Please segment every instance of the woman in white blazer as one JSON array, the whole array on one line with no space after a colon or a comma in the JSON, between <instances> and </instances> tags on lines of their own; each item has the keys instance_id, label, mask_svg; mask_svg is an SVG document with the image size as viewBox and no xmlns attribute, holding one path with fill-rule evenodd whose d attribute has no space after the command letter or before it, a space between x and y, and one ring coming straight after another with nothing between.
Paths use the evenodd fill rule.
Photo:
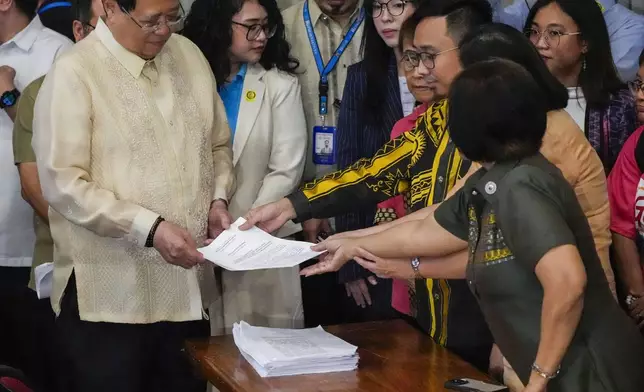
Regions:
<instances>
[{"instance_id":1,"label":"woman in white blazer","mask_svg":"<svg viewBox=\"0 0 644 392\"><path fill-rule=\"evenodd\" d=\"M290 48L285 39L283 21L275 0L196 0L186 21L184 35L193 41L202 51L212 67L227 114L232 134L237 189L229 204L229 211L234 221L252 208L278 200L296 189L303 171L307 146L307 132L299 84L294 72L299 63L289 55ZM303 327L303 317L299 269L295 268L239 272L221 270L222 299L210 312L223 312L224 328L229 332L233 323L242 320L254 325L289 328ZM291 235L302 229L293 224L273 234L283 237ZM221 325L213 325L213 333L222 333Z\"/></svg>"}]
</instances>

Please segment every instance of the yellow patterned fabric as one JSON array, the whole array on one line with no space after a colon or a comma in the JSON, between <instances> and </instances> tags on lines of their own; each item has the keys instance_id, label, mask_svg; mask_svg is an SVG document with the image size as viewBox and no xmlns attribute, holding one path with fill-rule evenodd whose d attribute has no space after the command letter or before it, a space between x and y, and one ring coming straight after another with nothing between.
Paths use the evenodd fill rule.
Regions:
<instances>
[{"instance_id":1,"label":"yellow patterned fabric","mask_svg":"<svg viewBox=\"0 0 644 392\"><path fill-rule=\"evenodd\" d=\"M443 100L430 106L427 112L418 118L415 128L386 143L372 158L359 160L348 168L331 173L317 180L304 184L300 191L292 196L299 220L305 220L318 215L333 216L350 210L366 203L377 203L410 190L409 209L413 211L441 201L457 180L467 172L471 163L463 160L453 144L446 129L447 101Z\"/></svg>"},{"instance_id":2,"label":"yellow patterned fabric","mask_svg":"<svg viewBox=\"0 0 644 392\"><path fill-rule=\"evenodd\" d=\"M407 210L415 211L430 205L442 202L457 180L466 175L472 162L463 159L450 138L447 126L448 103L445 99L434 104L417 120L415 128L388 142L371 159L362 159L345 169L331 173L318 180L304 184L301 190L289 197L294 206L299 220L328 217L358 209L362 206L376 204L402 193L407 194ZM462 316L467 319L468 313L478 306L464 282L428 279L416 281L416 289L412 296L412 311L421 326L441 345L448 345L448 325L450 302L454 297L464 311ZM456 333L468 341L468 332ZM462 346L463 339L456 335L457 345Z\"/></svg>"}]
</instances>

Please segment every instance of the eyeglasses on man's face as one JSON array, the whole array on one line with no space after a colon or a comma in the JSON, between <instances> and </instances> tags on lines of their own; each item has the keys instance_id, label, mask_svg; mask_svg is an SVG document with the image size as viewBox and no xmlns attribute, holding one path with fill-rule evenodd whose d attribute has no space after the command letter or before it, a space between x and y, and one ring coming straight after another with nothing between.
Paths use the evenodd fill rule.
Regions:
<instances>
[{"instance_id":1,"label":"eyeglasses on man's face","mask_svg":"<svg viewBox=\"0 0 644 392\"><path fill-rule=\"evenodd\" d=\"M406 72L411 72L420 65L420 61L428 69L435 69L436 59L439 55L459 49L456 47L450 49L449 49L435 53L424 52L420 52L409 50L405 51L401 59L401 62Z\"/></svg>"},{"instance_id":2,"label":"eyeglasses on man's face","mask_svg":"<svg viewBox=\"0 0 644 392\"><path fill-rule=\"evenodd\" d=\"M390 0L386 2L378 2L376 1L372 3L372 7L371 14L373 18L377 18L381 16L386 8L390 16L399 16L403 14L406 4L411 3L411 1L405 0Z\"/></svg>"},{"instance_id":3,"label":"eyeglasses on man's face","mask_svg":"<svg viewBox=\"0 0 644 392\"><path fill-rule=\"evenodd\" d=\"M267 39L272 38L275 34L277 29L277 25L271 24L252 24L250 25L232 21L233 24L243 27L247 29L246 38L248 41L252 41L257 40L262 31Z\"/></svg>"},{"instance_id":4,"label":"eyeglasses on man's face","mask_svg":"<svg viewBox=\"0 0 644 392\"><path fill-rule=\"evenodd\" d=\"M547 29L541 32L533 28L531 28L524 31L525 36L536 46L542 37L547 45L551 48L556 48L559 46L562 36L569 36L580 35L582 32L563 32L559 30L555 29Z\"/></svg>"},{"instance_id":5,"label":"eyeglasses on man's face","mask_svg":"<svg viewBox=\"0 0 644 392\"><path fill-rule=\"evenodd\" d=\"M155 33L165 25L172 33L180 30L182 24L186 17L185 11L180 3L177 15L162 15L149 20L138 20L122 7L120 7L121 11L125 13L130 19L146 33Z\"/></svg>"}]
</instances>

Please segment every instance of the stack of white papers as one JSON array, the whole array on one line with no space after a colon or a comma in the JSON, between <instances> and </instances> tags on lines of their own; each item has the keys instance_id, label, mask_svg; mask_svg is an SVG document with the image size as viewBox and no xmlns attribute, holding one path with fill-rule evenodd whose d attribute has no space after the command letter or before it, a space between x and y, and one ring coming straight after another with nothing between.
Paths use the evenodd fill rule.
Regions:
<instances>
[{"instance_id":1,"label":"stack of white papers","mask_svg":"<svg viewBox=\"0 0 644 392\"><path fill-rule=\"evenodd\" d=\"M246 221L240 217L231 227L223 232L208 246L198 249L206 259L230 271L242 271L264 269L293 267L322 253L310 250L312 243L281 239L273 236L256 227L242 232L238 227Z\"/></svg>"},{"instance_id":2,"label":"stack of white papers","mask_svg":"<svg viewBox=\"0 0 644 392\"><path fill-rule=\"evenodd\" d=\"M233 335L235 343L244 357L262 377L285 376L304 374L351 371L357 368L358 360L357 347L346 342L328 333L321 327L306 329L286 329L254 327L243 321L233 325Z\"/></svg>"}]
</instances>

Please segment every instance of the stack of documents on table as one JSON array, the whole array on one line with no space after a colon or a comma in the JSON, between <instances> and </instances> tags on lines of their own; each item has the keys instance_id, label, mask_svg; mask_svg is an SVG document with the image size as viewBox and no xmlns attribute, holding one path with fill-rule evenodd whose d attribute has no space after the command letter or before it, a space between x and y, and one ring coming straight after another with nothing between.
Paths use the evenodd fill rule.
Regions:
<instances>
[{"instance_id":1,"label":"stack of documents on table","mask_svg":"<svg viewBox=\"0 0 644 392\"><path fill-rule=\"evenodd\" d=\"M255 227L245 231L239 230L239 226L245 222L244 218L240 218L224 231L208 246L198 249L206 259L223 268L232 271L242 271L262 269L293 267L319 255L323 252L315 252L311 250L312 243L287 240L275 237Z\"/></svg>"},{"instance_id":2,"label":"stack of documents on table","mask_svg":"<svg viewBox=\"0 0 644 392\"><path fill-rule=\"evenodd\" d=\"M350 371L357 368L358 360L357 347L350 344L328 333L321 327L306 329L286 329L254 327L243 321L233 325L233 335L235 343L244 357L262 377L284 376L304 374Z\"/></svg>"}]
</instances>

